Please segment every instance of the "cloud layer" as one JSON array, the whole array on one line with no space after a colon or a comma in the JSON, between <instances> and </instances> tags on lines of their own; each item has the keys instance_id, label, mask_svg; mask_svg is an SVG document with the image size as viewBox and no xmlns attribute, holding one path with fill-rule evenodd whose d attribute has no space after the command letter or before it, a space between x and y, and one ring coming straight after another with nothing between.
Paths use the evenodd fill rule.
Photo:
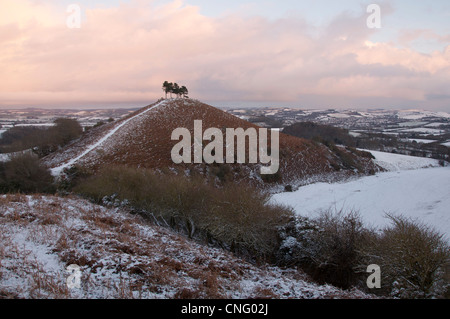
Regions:
<instances>
[{"instance_id":1,"label":"cloud layer","mask_svg":"<svg viewBox=\"0 0 450 319\"><path fill-rule=\"evenodd\" d=\"M68 15L63 8L32 1L2 0L0 7L0 106L49 104L54 105L101 103L146 103L162 96L161 84L165 80L183 83L190 89L192 97L212 101L265 101L294 102L305 106L418 107L450 111L450 99L448 87L450 80L450 44L444 50L426 54L415 51L407 45L415 39L415 35L449 42L449 36L436 35L430 30L404 30L400 40L404 45L371 42L371 37L376 31L366 27L367 14L363 13L359 16L344 14L337 16L328 26L314 27L299 17L270 20L262 17L234 14L213 18L202 15L198 7L188 5L179 0L157 7L152 1L140 0L110 8L85 9L80 29L68 29L65 22Z\"/></svg>"}]
</instances>

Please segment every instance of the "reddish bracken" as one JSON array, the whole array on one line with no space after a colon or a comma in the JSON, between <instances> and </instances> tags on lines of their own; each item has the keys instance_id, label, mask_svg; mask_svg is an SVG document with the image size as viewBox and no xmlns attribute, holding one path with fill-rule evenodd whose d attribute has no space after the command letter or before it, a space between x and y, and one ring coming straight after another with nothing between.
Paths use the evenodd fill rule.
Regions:
<instances>
[{"instance_id":1,"label":"reddish bracken","mask_svg":"<svg viewBox=\"0 0 450 319\"><path fill-rule=\"evenodd\" d=\"M184 170L190 168L194 168L200 172L206 171L207 164L189 164L175 165L171 158L171 150L178 141L171 141L172 132L177 128L188 128L193 135L195 120L203 120L203 130L214 128L224 129L229 128L260 128L255 125L214 107L195 100L185 99L178 99L153 104L143 108L123 119L92 130L86 134L78 141L44 159L45 163L51 168L60 167L72 159L82 154L103 137L126 121L128 121L102 143L77 160L77 164L84 165L95 170L109 164L122 165L155 169L174 168ZM351 158L357 168L350 168L343 165L341 156L320 143L298 138L280 133L280 169L278 175L264 179L280 185L292 184L297 185L306 184L313 181L341 179L356 174L367 174L371 171L375 171L379 169L371 160L343 148L341 151ZM236 179L262 184L262 180L259 175L259 165L251 164L233 164L233 173Z\"/></svg>"}]
</instances>

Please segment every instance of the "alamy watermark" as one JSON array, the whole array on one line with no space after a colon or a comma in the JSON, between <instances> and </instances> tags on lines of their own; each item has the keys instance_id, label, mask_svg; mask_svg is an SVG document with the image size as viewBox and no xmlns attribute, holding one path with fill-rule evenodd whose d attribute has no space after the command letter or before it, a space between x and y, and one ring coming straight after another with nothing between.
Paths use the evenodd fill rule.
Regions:
<instances>
[{"instance_id":1,"label":"alamy watermark","mask_svg":"<svg viewBox=\"0 0 450 319\"><path fill-rule=\"evenodd\" d=\"M71 4L67 7L66 11L69 15L66 19L66 26L70 29L77 29L81 28L81 7L77 4Z\"/></svg>"},{"instance_id":2,"label":"alamy watermark","mask_svg":"<svg viewBox=\"0 0 450 319\"><path fill-rule=\"evenodd\" d=\"M204 163L209 164L217 163L218 164L246 164L244 163L270 165L261 167L260 172L263 175L269 175L276 174L279 169L279 130L271 130L270 147L268 144L268 128L249 128L245 130L242 128L225 128L225 138L221 129L215 128L209 128L203 133L202 120L196 120L194 123L194 137L187 128L177 128L172 132L171 140L182 140L174 146L171 152L172 161L176 164L184 163L189 164L193 163L198 164ZM204 141L210 141L206 146L202 145ZM248 163L247 160L247 151L248 149ZM247 149L247 139L249 141ZM224 148L226 153L224 157Z\"/></svg>"},{"instance_id":3,"label":"alamy watermark","mask_svg":"<svg viewBox=\"0 0 450 319\"><path fill-rule=\"evenodd\" d=\"M381 267L375 264L373 264L368 266L366 272L371 274L368 278L366 282L368 288L371 289L380 289L381 287Z\"/></svg>"},{"instance_id":4,"label":"alamy watermark","mask_svg":"<svg viewBox=\"0 0 450 319\"><path fill-rule=\"evenodd\" d=\"M66 270L69 274L69 275L66 281L66 284L69 289L77 289L81 288L81 267L75 264L74 264L67 266Z\"/></svg>"},{"instance_id":5,"label":"alamy watermark","mask_svg":"<svg viewBox=\"0 0 450 319\"><path fill-rule=\"evenodd\" d=\"M69 29L77 29L81 28L81 9L80 5L76 4L71 4L67 6L66 12L70 15L66 18L66 24ZM370 14L366 21L367 27L370 29L381 29L381 9L380 5L376 4L369 4L367 8L366 12Z\"/></svg>"},{"instance_id":6,"label":"alamy watermark","mask_svg":"<svg viewBox=\"0 0 450 319\"><path fill-rule=\"evenodd\" d=\"M367 27L370 29L380 29L381 27L381 7L377 4L370 4L367 8L367 13L370 13L366 21Z\"/></svg>"}]
</instances>

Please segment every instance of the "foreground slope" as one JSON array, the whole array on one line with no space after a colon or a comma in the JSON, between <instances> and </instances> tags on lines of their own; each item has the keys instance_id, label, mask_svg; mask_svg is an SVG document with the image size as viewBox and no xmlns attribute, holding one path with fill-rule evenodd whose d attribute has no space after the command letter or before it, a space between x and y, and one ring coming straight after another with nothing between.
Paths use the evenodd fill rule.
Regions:
<instances>
[{"instance_id":1,"label":"foreground slope","mask_svg":"<svg viewBox=\"0 0 450 319\"><path fill-rule=\"evenodd\" d=\"M360 291L344 291L328 285L322 286L309 282L306 276L300 272L272 267L259 268L233 256L225 251L200 245L168 230L151 224L139 216L128 213L127 208L105 208L74 197L3 195L0 199L0 298L184 298L371 298ZM67 267L74 264L81 267L81 288L69 289L66 283L70 273L66 272Z\"/></svg>"},{"instance_id":2,"label":"foreground slope","mask_svg":"<svg viewBox=\"0 0 450 319\"><path fill-rule=\"evenodd\" d=\"M163 100L142 109L115 123L111 123L90 131L83 138L60 151L47 157L43 160L57 175L66 168L76 164L87 166L95 170L108 164L115 164L154 169L171 168L186 169L195 167L200 173L208 170L204 165L175 165L171 158L171 150L178 141L171 141L172 132L177 128L188 128L193 136L194 120L203 120L203 130L214 127L219 129L230 128L260 128L255 125L211 106L194 100L181 99L177 100ZM303 184L312 181L336 179L355 174L365 174L378 170L377 166L368 158L354 152L343 149L338 152L331 150L322 144L286 135L280 133L280 170L274 181L280 184ZM259 165L235 165L232 173L234 182L240 179L250 180L258 184L262 182L259 172Z\"/></svg>"}]
</instances>

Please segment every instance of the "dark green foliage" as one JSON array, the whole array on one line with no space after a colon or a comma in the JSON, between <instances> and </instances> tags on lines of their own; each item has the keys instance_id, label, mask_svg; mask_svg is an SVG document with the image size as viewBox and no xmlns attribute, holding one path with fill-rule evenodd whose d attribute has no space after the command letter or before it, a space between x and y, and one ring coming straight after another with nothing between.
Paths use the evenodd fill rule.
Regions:
<instances>
[{"instance_id":1,"label":"dark green foliage","mask_svg":"<svg viewBox=\"0 0 450 319\"><path fill-rule=\"evenodd\" d=\"M187 90L186 86L179 86L178 83L174 83L166 81L163 84L162 88L165 94L166 99L167 98L167 94L170 93L170 95L175 94L178 98L185 97L183 98L188 98L188 88Z\"/></svg>"}]
</instances>

